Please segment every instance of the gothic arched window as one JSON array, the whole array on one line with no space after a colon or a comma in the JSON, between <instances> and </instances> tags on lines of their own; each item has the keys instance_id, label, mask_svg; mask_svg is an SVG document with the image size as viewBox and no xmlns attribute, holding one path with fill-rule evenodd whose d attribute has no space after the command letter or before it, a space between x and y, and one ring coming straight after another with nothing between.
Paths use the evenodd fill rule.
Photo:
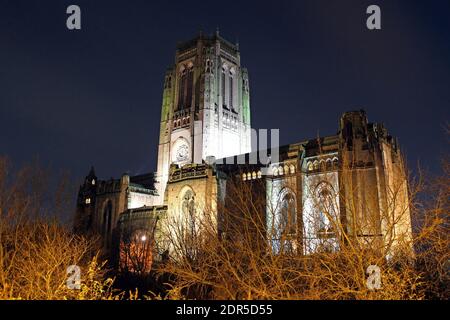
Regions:
<instances>
[{"instance_id":1,"label":"gothic arched window","mask_svg":"<svg viewBox=\"0 0 450 320\"><path fill-rule=\"evenodd\" d=\"M327 182L323 182L318 185L316 194L317 200L317 212L316 231L318 238L330 238L335 236L334 225L336 222L337 215L336 214L336 198L331 186Z\"/></svg>"},{"instance_id":2,"label":"gothic arched window","mask_svg":"<svg viewBox=\"0 0 450 320\"><path fill-rule=\"evenodd\" d=\"M187 74L186 73L186 69L183 69L180 74L179 84L178 91L178 109L182 109L184 106L184 91L186 84L186 78Z\"/></svg>"},{"instance_id":3,"label":"gothic arched window","mask_svg":"<svg viewBox=\"0 0 450 320\"><path fill-rule=\"evenodd\" d=\"M320 170L325 171L326 167L325 166L325 160L321 159L319 162L319 166Z\"/></svg>"},{"instance_id":4,"label":"gothic arched window","mask_svg":"<svg viewBox=\"0 0 450 320\"><path fill-rule=\"evenodd\" d=\"M319 163L316 159L313 163L313 166L314 170L318 170L319 168Z\"/></svg>"},{"instance_id":5,"label":"gothic arched window","mask_svg":"<svg viewBox=\"0 0 450 320\"><path fill-rule=\"evenodd\" d=\"M247 79L244 75L242 82L244 91L245 91L247 94L249 90L249 86L248 77Z\"/></svg>"},{"instance_id":6,"label":"gothic arched window","mask_svg":"<svg viewBox=\"0 0 450 320\"><path fill-rule=\"evenodd\" d=\"M213 62L209 59L207 59L206 62L206 67L205 72L208 73L213 73Z\"/></svg>"},{"instance_id":7,"label":"gothic arched window","mask_svg":"<svg viewBox=\"0 0 450 320\"><path fill-rule=\"evenodd\" d=\"M233 107L233 77L232 73L230 73L229 78L229 106L231 110Z\"/></svg>"},{"instance_id":8,"label":"gothic arched window","mask_svg":"<svg viewBox=\"0 0 450 320\"><path fill-rule=\"evenodd\" d=\"M297 221L296 210L296 203L294 195L290 192L287 192L282 198L280 209L280 230L282 235L292 235L296 234L296 225Z\"/></svg>"},{"instance_id":9,"label":"gothic arched window","mask_svg":"<svg viewBox=\"0 0 450 320\"><path fill-rule=\"evenodd\" d=\"M189 231L192 235L195 231L195 199L193 191L190 189L183 194L181 206L183 216L187 222L187 227Z\"/></svg>"},{"instance_id":10,"label":"gothic arched window","mask_svg":"<svg viewBox=\"0 0 450 320\"><path fill-rule=\"evenodd\" d=\"M191 66L188 68L183 68L180 73L180 77L178 91L178 109L190 108L192 102L193 80L193 67Z\"/></svg>"},{"instance_id":11,"label":"gothic arched window","mask_svg":"<svg viewBox=\"0 0 450 320\"><path fill-rule=\"evenodd\" d=\"M289 168L289 170L290 174L294 174L295 172L295 166L294 165L290 165Z\"/></svg>"},{"instance_id":12,"label":"gothic arched window","mask_svg":"<svg viewBox=\"0 0 450 320\"><path fill-rule=\"evenodd\" d=\"M326 162L326 167L327 171L333 170L332 169L332 163L331 159L327 159Z\"/></svg>"},{"instance_id":13,"label":"gothic arched window","mask_svg":"<svg viewBox=\"0 0 450 320\"><path fill-rule=\"evenodd\" d=\"M193 88L193 69L192 67L188 69L187 83L186 94L185 107L190 108L192 104Z\"/></svg>"},{"instance_id":14,"label":"gothic arched window","mask_svg":"<svg viewBox=\"0 0 450 320\"><path fill-rule=\"evenodd\" d=\"M338 158L334 158L333 161L333 169L338 169L339 165L339 161Z\"/></svg>"},{"instance_id":15,"label":"gothic arched window","mask_svg":"<svg viewBox=\"0 0 450 320\"><path fill-rule=\"evenodd\" d=\"M171 80L172 80L171 76L167 76L165 81L164 88L167 89L171 88Z\"/></svg>"},{"instance_id":16,"label":"gothic arched window","mask_svg":"<svg viewBox=\"0 0 450 320\"><path fill-rule=\"evenodd\" d=\"M272 174L275 176L279 175L278 174L278 168L276 167L275 166L272 170Z\"/></svg>"},{"instance_id":17,"label":"gothic arched window","mask_svg":"<svg viewBox=\"0 0 450 320\"><path fill-rule=\"evenodd\" d=\"M226 74L225 69L222 69L221 80L221 92L223 104L226 108Z\"/></svg>"}]
</instances>

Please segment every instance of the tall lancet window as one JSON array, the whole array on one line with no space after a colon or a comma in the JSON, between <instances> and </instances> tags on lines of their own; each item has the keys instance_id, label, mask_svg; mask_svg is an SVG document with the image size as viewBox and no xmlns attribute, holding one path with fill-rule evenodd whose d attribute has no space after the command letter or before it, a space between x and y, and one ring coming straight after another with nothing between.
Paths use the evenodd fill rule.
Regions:
<instances>
[{"instance_id":1,"label":"tall lancet window","mask_svg":"<svg viewBox=\"0 0 450 320\"><path fill-rule=\"evenodd\" d=\"M298 248L297 237L297 221L296 198L294 193L286 187L280 192L273 216L273 220L269 219L269 233L272 238L272 249L275 254L296 252Z\"/></svg>"},{"instance_id":2,"label":"tall lancet window","mask_svg":"<svg viewBox=\"0 0 450 320\"><path fill-rule=\"evenodd\" d=\"M335 236L334 229L333 225L337 222L334 221L336 217L334 201L335 201L332 191L326 188L322 188L324 189L319 190L318 195L319 206L318 211L317 232L319 238L327 238Z\"/></svg>"},{"instance_id":3,"label":"tall lancet window","mask_svg":"<svg viewBox=\"0 0 450 320\"><path fill-rule=\"evenodd\" d=\"M178 109L183 109L184 107L184 101L185 103L184 96L187 79L187 73L186 69L183 69L180 75L180 78L178 92Z\"/></svg>"},{"instance_id":4,"label":"tall lancet window","mask_svg":"<svg viewBox=\"0 0 450 320\"><path fill-rule=\"evenodd\" d=\"M336 228L339 222L338 221L337 197L331 185L326 182L321 182L316 188L317 205L316 212L317 210L316 221L314 221L317 242L316 250L323 250L328 252L332 252L338 249L339 246L337 236L337 232Z\"/></svg>"},{"instance_id":5,"label":"tall lancet window","mask_svg":"<svg viewBox=\"0 0 450 320\"><path fill-rule=\"evenodd\" d=\"M196 235L196 231L195 202L195 197L193 191L189 189L183 195L181 204L182 214L183 219L185 224L181 226L183 233L183 245L185 252L187 258L195 258L197 250Z\"/></svg>"},{"instance_id":6,"label":"tall lancet window","mask_svg":"<svg viewBox=\"0 0 450 320\"><path fill-rule=\"evenodd\" d=\"M191 67L188 71L187 79L186 92L186 96L185 94L186 99L184 105L189 108L191 107L192 101L193 82L193 68Z\"/></svg>"},{"instance_id":7,"label":"tall lancet window","mask_svg":"<svg viewBox=\"0 0 450 320\"><path fill-rule=\"evenodd\" d=\"M296 205L294 196L290 193L286 193L283 198L281 203L280 222L280 227L282 235L289 236L287 235L292 235L296 234Z\"/></svg>"},{"instance_id":8,"label":"tall lancet window","mask_svg":"<svg viewBox=\"0 0 450 320\"><path fill-rule=\"evenodd\" d=\"M188 222L188 228L192 233L194 228L195 212L195 201L193 192L191 190L187 190L183 196L182 201L182 212L184 216Z\"/></svg>"},{"instance_id":9,"label":"tall lancet window","mask_svg":"<svg viewBox=\"0 0 450 320\"><path fill-rule=\"evenodd\" d=\"M224 69L222 69L221 80L221 93L223 104L223 106L227 107L226 106L226 74Z\"/></svg>"},{"instance_id":10,"label":"tall lancet window","mask_svg":"<svg viewBox=\"0 0 450 320\"><path fill-rule=\"evenodd\" d=\"M178 92L178 109L182 109L191 107L192 102L193 80L193 70L192 66L187 69L183 69L180 74L180 78Z\"/></svg>"},{"instance_id":11,"label":"tall lancet window","mask_svg":"<svg viewBox=\"0 0 450 320\"><path fill-rule=\"evenodd\" d=\"M229 105L230 109L233 109L233 77L231 73L230 72L229 81Z\"/></svg>"}]
</instances>

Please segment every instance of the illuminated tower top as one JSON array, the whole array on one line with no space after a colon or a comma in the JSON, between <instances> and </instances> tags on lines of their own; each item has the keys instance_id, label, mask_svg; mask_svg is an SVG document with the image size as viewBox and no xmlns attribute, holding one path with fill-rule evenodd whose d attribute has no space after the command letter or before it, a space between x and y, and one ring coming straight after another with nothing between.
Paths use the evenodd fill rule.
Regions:
<instances>
[{"instance_id":1,"label":"illuminated tower top","mask_svg":"<svg viewBox=\"0 0 450 320\"><path fill-rule=\"evenodd\" d=\"M160 128L160 140L158 154L158 169L157 180L165 185L170 164L184 165L191 163L200 163L210 157L221 158L249 152L251 148L249 83L247 70L241 67L239 46L224 39L217 32L210 36L206 36L201 33L195 38L177 45L174 65L168 69L165 76Z\"/></svg>"}]
</instances>

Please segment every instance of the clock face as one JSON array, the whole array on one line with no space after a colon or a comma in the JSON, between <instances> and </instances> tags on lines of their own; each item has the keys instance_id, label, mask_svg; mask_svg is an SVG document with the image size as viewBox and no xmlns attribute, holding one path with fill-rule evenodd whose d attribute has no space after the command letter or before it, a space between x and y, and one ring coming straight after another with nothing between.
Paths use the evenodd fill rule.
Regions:
<instances>
[{"instance_id":1,"label":"clock face","mask_svg":"<svg viewBox=\"0 0 450 320\"><path fill-rule=\"evenodd\" d=\"M189 146L186 140L184 139L178 139L173 146L172 161L175 163L180 163L188 161L190 156Z\"/></svg>"},{"instance_id":2,"label":"clock face","mask_svg":"<svg viewBox=\"0 0 450 320\"><path fill-rule=\"evenodd\" d=\"M182 145L180 145L176 151L176 158L179 162L187 160L188 156L188 146L184 144Z\"/></svg>"}]
</instances>

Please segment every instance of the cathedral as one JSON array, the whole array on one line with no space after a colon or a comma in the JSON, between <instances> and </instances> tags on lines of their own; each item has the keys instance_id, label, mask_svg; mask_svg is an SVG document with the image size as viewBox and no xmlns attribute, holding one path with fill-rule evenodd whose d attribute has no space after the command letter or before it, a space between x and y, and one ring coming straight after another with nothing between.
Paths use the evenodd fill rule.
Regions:
<instances>
[{"instance_id":1,"label":"cathedral","mask_svg":"<svg viewBox=\"0 0 450 320\"><path fill-rule=\"evenodd\" d=\"M153 258L157 259L174 251L167 243L162 230L167 229L167 221L178 221L183 225L193 215L200 219L209 213L220 230L221 209L235 210L233 184L239 183L255 191L250 201L259 201L267 244L275 253L287 247L299 254L311 254L324 247L328 250L339 250L339 230L345 230L362 241L396 244L412 236L407 183L397 140L390 136L382 124L368 122L367 115L363 110L346 112L339 118L336 135L319 137L261 151L252 150L253 135L251 125L249 76L246 68L241 65L239 46L228 41L217 32L211 36L201 35L177 46L174 65L168 68L164 77L157 164L157 172L133 176L125 174L121 178L106 180L99 179L92 167L79 189L75 222L76 232L93 232L101 235L106 250L115 250L126 235L154 243Z\"/></svg>"}]
</instances>

